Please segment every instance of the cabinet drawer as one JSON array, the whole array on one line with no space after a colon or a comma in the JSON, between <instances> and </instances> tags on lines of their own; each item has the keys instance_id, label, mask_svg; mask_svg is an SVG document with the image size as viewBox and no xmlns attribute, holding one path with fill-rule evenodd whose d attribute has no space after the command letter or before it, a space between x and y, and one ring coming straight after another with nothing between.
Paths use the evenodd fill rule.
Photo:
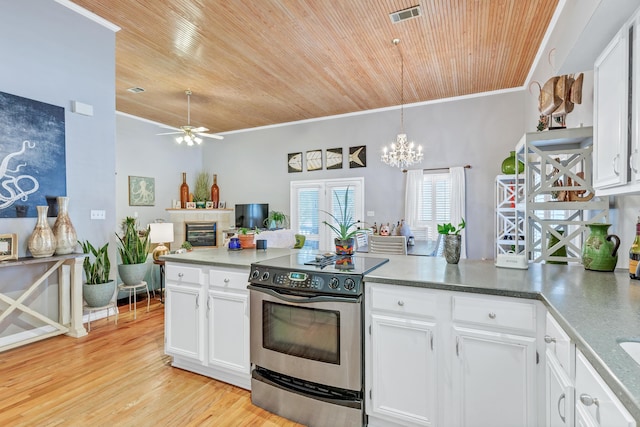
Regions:
<instances>
[{"instance_id":1,"label":"cabinet drawer","mask_svg":"<svg viewBox=\"0 0 640 427\"><path fill-rule=\"evenodd\" d=\"M165 272L165 278L167 282L182 283L186 283L203 284L202 274L202 270L200 268L192 267L188 267L180 265L175 265L167 264Z\"/></svg>"},{"instance_id":2,"label":"cabinet drawer","mask_svg":"<svg viewBox=\"0 0 640 427\"><path fill-rule=\"evenodd\" d=\"M209 285L217 287L242 290L246 290L248 285L249 271L242 271L230 269L221 269L218 268L209 270Z\"/></svg>"},{"instance_id":3,"label":"cabinet drawer","mask_svg":"<svg viewBox=\"0 0 640 427\"><path fill-rule=\"evenodd\" d=\"M399 313L433 317L436 315L436 294L428 290L420 288L413 288L404 286L386 285L375 284L371 285L371 306L373 310L384 310Z\"/></svg>"},{"instance_id":4,"label":"cabinet drawer","mask_svg":"<svg viewBox=\"0 0 640 427\"><path fill-rule=\"evenodd\" d=\"M513 329L525 331L535 331L535 322L536 312L534 303L512 301L493 298L476 298L460 296L453 296L453 320L459 322L466 322L479 325Z\"/></svg>"},{"instance_id":5,"label":"cabinet drawer","mask_svg":"<svg viewBox=\"0 0 640 427\"><path fill-rule=\"evenodd\" d=\"M634 420L626 409L590 363L580 351L576 350L575 394L576 404L576 409L586 413L590 414L589 418L596 421L598 426L623 426L632 427L636 425Z\"/></svg>"},{"instance_id":6,"label":"cabinet drawer","mask_svg":"<svg viewBox=\"0 0 640 427\"><path fill-rule=\"evenodd\" d=\"M567 375L571 375L572 344L570 338L549 312L546 316L546 322L545 341L547 350L554 354Z\"/></svg>"}]
</instances>

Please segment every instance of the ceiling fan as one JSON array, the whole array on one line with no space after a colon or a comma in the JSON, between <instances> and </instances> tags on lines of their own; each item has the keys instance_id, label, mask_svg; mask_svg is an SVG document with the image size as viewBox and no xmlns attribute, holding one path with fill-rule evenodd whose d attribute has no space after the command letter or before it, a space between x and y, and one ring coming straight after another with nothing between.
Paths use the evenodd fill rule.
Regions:
<instances>
[{"instance_id":1,"label":"ceiling fan","mask_svg":"<svg viewBox=\"0 0 640 427\"><path fill-rule=\"evenodd\" d=\"M192 94L192 90L186 90L188 110L187 125L181 126L178 128L170 128L176 130L176 132L171 132L156 134L159 135L182 134L175 139L180 144L185 141L188 146L193 146L195 142L197 144L202 144L202 137L218 139L224 139L222 135L204 133L210 129L203 127L195 127L190 125L190 97Z\"/></svg>"}]
</instances>

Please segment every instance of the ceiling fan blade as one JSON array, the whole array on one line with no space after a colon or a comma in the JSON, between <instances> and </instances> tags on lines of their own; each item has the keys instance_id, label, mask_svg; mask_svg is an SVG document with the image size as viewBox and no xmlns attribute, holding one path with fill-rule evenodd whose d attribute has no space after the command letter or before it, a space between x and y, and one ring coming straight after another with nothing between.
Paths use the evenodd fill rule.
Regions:
<instances>
[{"instance_id":1,"label":"ceiling fan blade","mask_svg":"<svg viewBox=\"0 0 640 427\"><path fill-rule=\"evenodd\" d=\"M200 133L201 132L207 132L209 129L205 127L199 127L195 128L191 128L192 132Z\"/></svg>"},{"instance_id":2,"label":"ceiling fan blade","mask_svg":"<svg viewBox=\"0 0 640 427\"><path fill-rule=\"evenodd\" d=\"M221 140L224 139L224 136L220 135L214 134L198 133L199 136L201 136L209 138L217 139Z\"/></svg>"},{"instance_id":3,"label":"ceiling fan blade","mask_svg":"<svg viewBox=\"0 0 640 427\"><path fill-rule=\"evenodd\" d=\"M180 131L170 132L155 134L158 135L165 135L180 134L184 132L182 131L178 130Z\"/></svg>"}]
</instances>

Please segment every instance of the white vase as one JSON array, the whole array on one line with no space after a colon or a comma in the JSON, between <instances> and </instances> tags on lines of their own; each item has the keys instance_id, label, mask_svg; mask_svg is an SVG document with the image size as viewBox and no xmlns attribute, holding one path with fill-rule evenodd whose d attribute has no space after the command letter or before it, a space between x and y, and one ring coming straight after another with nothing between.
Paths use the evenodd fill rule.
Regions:
<instances>
[{"instance_id":1,"label":"white vase","mask_svg":"<svg viewBox=\"0 0 640 427\"><path fill-rule=\"evenodd\" d=\"M47 220L47 216L48 206L36 206L38 217L36 225L31 235L28 240L28 248L34 258L38 258L51 256L54 254L56 247L56 242L54 234Z\"/></svg>"},{"instance_id":2,"label":"white vase","mask_svg":"<svg viewBox=\"0 0 640 427\"><path fill-rule=\"evenodd\" d=\"M68 209L69 197L57 197L58 207L58 215L53 227L53 231L56 241L56 245L55 254L59 255L73 253L77 244L77 234L68 214Z\"/></svg>"}]
</instances>

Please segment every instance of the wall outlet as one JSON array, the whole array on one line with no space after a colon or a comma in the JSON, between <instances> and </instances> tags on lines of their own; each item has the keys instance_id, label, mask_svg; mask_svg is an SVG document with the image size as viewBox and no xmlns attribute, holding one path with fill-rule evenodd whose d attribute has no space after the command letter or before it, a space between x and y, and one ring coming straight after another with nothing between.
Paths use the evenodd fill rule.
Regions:
<instances>
[{"instance_id":1,"label":"wall outlet","mask_svg":"<svg viewBox=\"0 0 640 427\"><path fill-rule=\"evenodd\" d=\"M375 216L375 212L373 211L367 211L367 216L369 217L373 217Z\"/></svg>"},{"instance_id":2,"label":"wall outlet","mask_svg":"<svg viewBox=\"0 0 640 427\"><path fill-rule=\"evenodd\" d=\"M106 218L106 214L105 210L91 210L91 219L94 220L105 220Z\"/></svg>"}]
</instances>

